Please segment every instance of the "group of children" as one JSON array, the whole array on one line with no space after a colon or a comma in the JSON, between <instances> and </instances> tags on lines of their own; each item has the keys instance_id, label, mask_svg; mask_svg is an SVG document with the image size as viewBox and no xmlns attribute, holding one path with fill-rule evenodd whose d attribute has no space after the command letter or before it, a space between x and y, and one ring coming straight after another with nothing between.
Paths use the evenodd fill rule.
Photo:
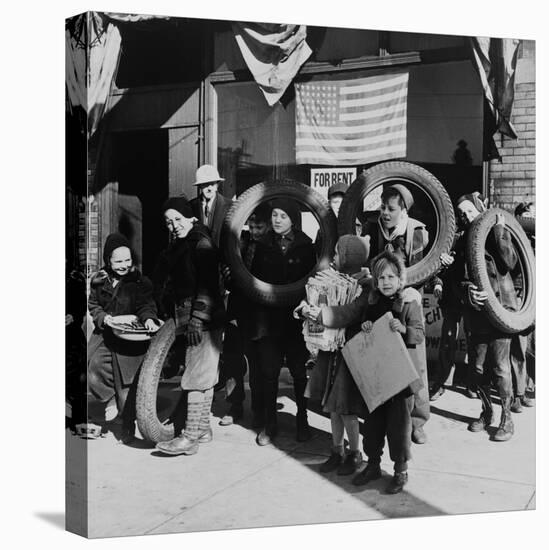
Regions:
<instances>
[{"instance_id":1,"label":"group of children","mask_svg":"<svg viewBox=\"0 0 549 550\"><path fill-rule=\"evenodd\" d=\"M254 422L260 429L258 444L268 444L276 434L276 398L279 372L283 357L278 358L275 351L297 359L292 371L298 404L297 431L299 441L310 437L306 414L307 398L319 400L323 411L330 414L333 444L330 456L320 467L321 472L337 471L341 476L354 474L353 483L361 486L381 477L380 462L386 438L395 470L386 492L393 494L400 492L406 484L411 445L414 427L412 412L420 390L425 393L426 360L424 342L425 332L420 292L406 285L406 250L423 252L427 237L423 226L410 224L410 218L395 215L399 208L406 214L412 197L402 185L395 185L386 196L380 216L380 234L387 237L389 244L384 246L381 237L375 244L376 257L370 258L370 238L344 234L337 242L333 264L335 269L358 280L364 291L352 303L341 306L314 306L304 301L288 312L294 320L309 319L331 328L346 328L346 341L361 331L370 332L374 323L388 312L392 314L390 329L401 336L417 371L419 384L405 389L370 412L346 364L341 351L320 352L308 383L304 373L304 346L295 344L295 349L282 350L291 322L281 310L267 314L266 332L256 339L258 359L250 374L250 381L260 373L265 382L255 382L252 391ZM88 375L91 394L119 412L123 422L123 441L131 441L135 432L135 406L136 376L147 345L124 342L112 334L113 319L138 320L152 333L161 325L158 309L163 304L154 298L152 283L136 269L128 240L116 233L107 238L104 251L104 268L92 278L89 310L96 327L88 348ZM204 340L203 325L210 323L220 336L221 320L215 325L213 310L221 309L212 272L218 268L207 233L194 224L185 199L171 199L165 210L166 221L178 247L169 249L166 264L178 286L176 294L189 309L183 330L188 346L199 346ZM287 281L268 279L273 276L287 277L287 262L301 278L314 264L311 241L302 239L303 245L312 256L301 268L291 253L302 235L292 221L297 214L287 200L279 200L272 208L272 242L262 244L257 255L249 258L249 269L261 264L263 279L276 284ZM158 449L169 454L195 454L198 443L212 438L209 420L214 385L218 379L219 342L213 344L212 365L187 387L190 399L186 422L197 421L179 437L159 445ZM492 410L482 369L481 346L487 342L482 340L475 351L474 359L483 407L481 418L469 428L473 431L483 430L490 422ZM511 437L513 426L509 416L508 377L500 372L506 366L498 363L503 410L500 440ZM467 293L476 312L481 308L484 295L469 283ZM359 418L363 419L363 449L367 459L367 466L359 472L363 460L359 445ZM478 208L469 197L458 203L458 210L467 222L466 208L472 203L478 216ZM495 231L501 249L505 233L504 221L499 219ZM350 449L346 455L344 448L345 431ZM195 234L195 243L189 250L190 236ZM201 283L205 278L212 279L211 285ZM197 257L205 265L196 267ZM488 323L481 315L478 323Z\"/></svg>"}]
</instances>

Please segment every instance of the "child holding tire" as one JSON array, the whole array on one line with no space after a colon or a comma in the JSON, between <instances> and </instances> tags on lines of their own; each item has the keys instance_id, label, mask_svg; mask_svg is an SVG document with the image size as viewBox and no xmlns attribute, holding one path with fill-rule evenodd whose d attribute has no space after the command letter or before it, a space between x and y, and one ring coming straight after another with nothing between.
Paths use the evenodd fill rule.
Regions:
<instances>
[{"instance_id":1,"label":"child holding tire","mask_svg":"<svg viewBox=\"0 0 549 550\"><path fill-rule=\"evenodd\" d=\"M513 436L514 428L511 413L513 394L510 357L511 347L511 335L503 332L494 326L483 310L488 296L486 290L478 288L470 279L469 266L465 263L462 270L463 276L461 281L462 297L468 322L472 355L470 359L477 390L482 403L482 411L479 418L469 424L468 429L473 432L481 432L488 429L493 419L493 410L491 396L491 383L493 379L499 395L502 409L499 427L493 437L493 441L507 441ZM503 214L496 214L496 222L490 231L486 240L484 259L491 286L496 296L506 310L517 311L517 298L511 272L516 266L518 260ZM484 209L477 193L460 196L457 202L457 209L468 234L474 222Z\"/></svg>"},{"instance_id":2,"label":"child holding tire","mask_svg":"<svg viewBox=\"0 0 549 550\"><path fill-rule=\"evenodd\" d=\"M137 380L137 375L149 342L133 342L122 340L113 333L112 328L116 316L119 320L122 315L127 322L139 319L150 332L158 331L159 325L152 284L149 279L141 274L133 264L133 257L129 242L123 235L114 233L108 236L105 242L103 254L104 267L91 278L88 306L95 328L88 345L88 383L90 391L95 398L106 403L115 398L118 412L122 419L122 428L121 441L126 444L133 440L135 432L135 404Z\"/></svg>"}]
</instances>

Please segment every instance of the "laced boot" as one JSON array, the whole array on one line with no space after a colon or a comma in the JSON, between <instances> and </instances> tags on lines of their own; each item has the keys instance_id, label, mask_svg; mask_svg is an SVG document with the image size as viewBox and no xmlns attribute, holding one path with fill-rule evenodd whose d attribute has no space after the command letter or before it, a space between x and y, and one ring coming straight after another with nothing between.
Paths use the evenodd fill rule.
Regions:
<instances>
[{"instance_id":1,"label":"laced boot","mask_svg":"<svg viewBox=\"0 0 549 550\"><path fill-rule=\"evenodd\" d=\"M512 397L502 397L502 410L500 424L492 440L500 442L507 441L513 436L514 432L514 426L511 415L511 407Z\"/></svg>"},{"instance_id":2,"label":"laced boot","mask_svg":"<svg viewBox=\"0 0 549 550\"><path fill-rule=\"evenodd\" d=\"M472 432L479 432L487 429L490 425L493 419L493 411L489 388L484 388L478 387L478 394L482 403L482 410L480 418L470 423L467 429Z\"/></svg>"}]
</instances>

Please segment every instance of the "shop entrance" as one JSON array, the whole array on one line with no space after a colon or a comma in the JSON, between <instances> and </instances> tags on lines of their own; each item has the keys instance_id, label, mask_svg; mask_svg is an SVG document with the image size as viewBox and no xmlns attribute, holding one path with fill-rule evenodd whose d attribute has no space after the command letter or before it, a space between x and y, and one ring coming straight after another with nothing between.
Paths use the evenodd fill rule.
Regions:
<instances>
[{"instance_id":1,"label":"shop entrance","mask_svg":"<svg viewBox=\"0 0 549 550\"><path fill-rule=\"evenodd\" d=\"M161 208L169 193L168 161L169 157L168 131L160 129L122 132L118 132L113 135L113 150L112 159L115 179L118 183L118 231L128 238L136 255L136 263L145 275L150 276L154 268L158 255L168 243L168 233L162 221Z\"/></svg>"}]
</instances>

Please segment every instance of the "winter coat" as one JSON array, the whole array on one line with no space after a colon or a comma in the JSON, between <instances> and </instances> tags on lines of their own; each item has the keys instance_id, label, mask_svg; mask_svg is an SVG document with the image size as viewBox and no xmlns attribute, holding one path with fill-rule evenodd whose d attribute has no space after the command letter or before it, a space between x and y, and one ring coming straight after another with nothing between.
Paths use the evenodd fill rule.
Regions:
<instances>
[{"instance_id":1,"label":"winter coat","mask_svg":"<svg viewBox=\"0 0 549 550\"><path fill-rule=\"evenodd\" d=\"M209 220L204 220L202 202L201 198L197 197L191 200L190 203L194 216L198 219L201 224L209 228L211 235L216 247L219 247L221 230L226 214L232 205L232 201L219 193L216 194L213 211L208 215Z\"/></svg>"},{"instance_id":2,"label":"winter coat","mask_svg":"<svg viewBox=\"0 0 549 550\"><path fill-rule=\"evenodd\" d=\"M365 418L368 412L366 405L350 372L340 350L330 352L320 350L318 354L315 366L310 376L307 388L307 397L319 400L325 412L340 414L352 414ZM351 275L357 279L363 288L362 293L367 297L369 289L371 278L366 276L364 271ZM346 327L345 336L347 341L360 331L360 324L356 323ZM322 311L325 315L327 310L332 310L347 306L325 306ZM362 309L360 309L356 317L358 320Z\"/></svg>"},{"instance_id":3,"label":"winter coat","mask_svg":"<svg viewBox=\"0 0 549 550\"><path fill-rule=\"evenodd\" d=\"M428 243L428 233L423 223L413 218L408 218L407 226L405 234L397 237L390 243L394 253L403 259L405 266L409 267L416 264L423 258L424 250ZM366 231L370 236L370 259L372 260L379 254L384 251L389 242L384 237L377 223Z\"/></svg>"},{"instance_id":4,"label":"winter coat","mask_svg":"<svg viewBox=\"0 0 549 550\"><path fill-rule=\"evenodd\" d=\"M154 293L162 318L176 317L176 326L184 328L192 317L202 321L205 330L221 328L225 321L225 309L220 288L219 255L207 228L197 222L185 238L175 240L159 257L153 275Z\"/></svg>"},{"instance_id":5,"label":"winter coat","mask_svg":"<svg viewBox=\"0 0 549 550\"><path fill-rule=\"evenodd\" d=\"M352 303L344 306L322 308L322 323L326 326L332 328L341 328L368 320L375 321L389 311L407 328L406 334L402 335L420 379L422 374L426 369L425 333L420 293L416 289L407 288L398 293L394 299L385 298L376 290L364 292ZM413 391L419 390L418 385L407 389L403 391L410 396ZM354 334L359 331L355 329Z\"/></svg>"},{"instance_id":6,"label":"winter coat","mask_svg":"<svg viewBox=\"0 0 549 550\"><path fill-rule=\"evenodd\" d=\"M509 231L500 225L495 225L488 234L485 247L485 258L487 272L492 289L503 307L511 311L516 311L518 305L516 291L511 272L516 266L518 260ZM461 265L456 268L455 276L461 278L459 287L461 299L464 306L466 317L469 323L470 329L473 334L500 334L499 330L493 327L488 317L484 311L475 309L470 299L469 287L473 284L464 255L460 259Z\"/></svg>"},{"instance_id":7,"label":"winter coat","mask_svg":"<svg viewBox=\"0 0 549 550\"><path fill-rule=\"evenodd\" d=\"M371 291L368 298L368 306L365 310L362 321L370 320L374 322L388 312L392 313L394 318L398 319L406 328L406 333L401 335L418 374L419 380L404 390L402 395L409 396L421 389L423 376L427 369L425 339L425 331L423 313L421 302L421 295L415 288L405 288L393 298L387 298L376 290Z\"/></svg>"},{"instance_id":8,"label":"winter coat","mask_svg":"<svg viewBox=\"0 0 549 550\"><path fill-rule=\"evenodd\" d=\"M114 335L110 327L104 325L104 320L106 315L116 316L134 314L143 323L148 319L157 320L157 311L153 296L153 288L150 280L134 268L126 275L120 279L117 285L113 287L114 276L104 268L92 276L90 286L90 296L88 302L88 308L94 324L95 328L88 345L88 366L95 352L103 341L113 353L113 368L119 368L123 384L131 384L141 364L144 355L148 346L148 342L132 342L121 339Z\"/></svg>"},{"instance_id":9,"label":"winter coat","mask_svg":"<svg viewBox=\"0 0 549 550\"><path fill-rule=\"evenodd\" d=\"M293 237L285 254L283 254L279 244L277 235L271 230L258 242L251 268L251 273L260 280L273 284L281 285L295 282L307 276L316 265L316 256L313 243L307 235L298 229L292 229ZM255 328L251 339L258 339L268 334L283 335L289 335L293 338L297 338L296 334L301 334L301 322L293 318L293 310L305 293L304 287L303 294L294 303L284 307L278 307L255 304L250 312L251 322Z\"/></svg>"}]
</instances>

